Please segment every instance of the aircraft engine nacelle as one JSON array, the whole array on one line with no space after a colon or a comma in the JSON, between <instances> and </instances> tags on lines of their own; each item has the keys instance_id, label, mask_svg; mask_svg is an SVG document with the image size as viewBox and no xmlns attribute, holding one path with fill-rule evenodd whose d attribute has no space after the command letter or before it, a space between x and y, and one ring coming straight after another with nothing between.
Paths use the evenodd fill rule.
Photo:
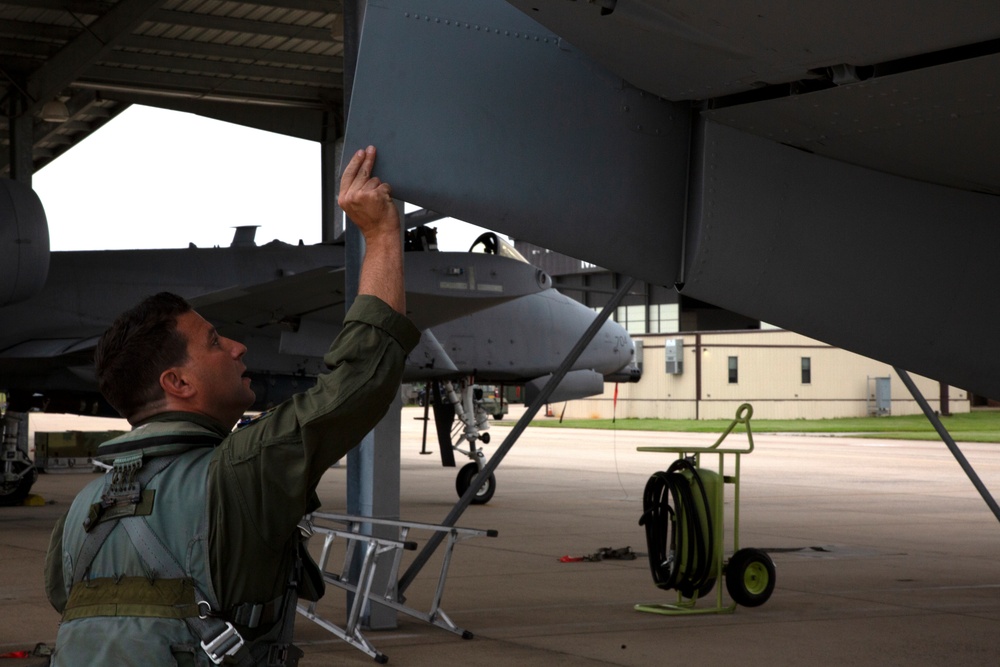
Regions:
<instances>
[{"instance_id":1,"label":"aircraft engine nacelle","mask_svg":"<svg viewBox=\"0 0 1000 667\"><path fill-rule=\"evenodd\" d=\"M46 282L49 264L49 237L45 213L39 198L29 186L10 179L0 179L0 307L24 300L39 292Z\"/></svg>"}]
</instances>

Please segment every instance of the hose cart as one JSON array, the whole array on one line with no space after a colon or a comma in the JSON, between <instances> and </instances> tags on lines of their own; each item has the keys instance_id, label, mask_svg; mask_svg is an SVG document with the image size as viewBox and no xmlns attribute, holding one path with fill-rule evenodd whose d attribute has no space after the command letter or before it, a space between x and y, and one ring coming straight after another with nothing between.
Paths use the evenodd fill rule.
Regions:
<instances>
[{"instance_id":1,"label":"hose cart","mask_svg":"<svg viewBox=\"0 0 1000 667\"><path fill-rule=\"evenodd\" d=\"M735 418L714 444L708 447L639 447L638 451L677 454L677 458L666 471L653 473L643 493L643 513L639 522L645 529L650 567L654 582L661 589L678 591L675 604L638 604L635 608L640 611L673 615L687 614L733 612L737 605L752 607L761 605L769 599L775 584L775 569L771 557L761 549L739 548L740 463L742 455L751 453L754 447L751 426L752 406L744 404L738 408ZM732 556L725 561L725 489L728 484L733 489ZM724 448L719 446L738 424L744 424L748 445L741 448ZM697 601L707 596L716 589L715 607L696 607ZM701 467L702 456L717 455L716 470ZM724 576L731 604L724 604L721 586L715 587L720 576ZM733 474L726 475L726 457L733 459Z\"/></svg>"}]
</instances>

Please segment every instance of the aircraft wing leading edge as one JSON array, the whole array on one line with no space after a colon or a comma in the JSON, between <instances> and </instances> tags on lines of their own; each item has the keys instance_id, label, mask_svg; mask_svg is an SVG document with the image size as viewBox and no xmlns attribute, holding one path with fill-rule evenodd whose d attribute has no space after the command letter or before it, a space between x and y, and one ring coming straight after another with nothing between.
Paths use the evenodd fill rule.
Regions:
<instances>
[{"instance_id":1,"label":"aircraft wing leading edge","mask_svg":"<svg viewBox=\"0 0 1000 667\"><path fill-rule=\"evenodd\" d=\"M497 255L450 252L407 252L405 256L407 315L419 329L424 329L549 287L550 279L545 273L530 265ZM285 324L310 318L338 329L345 315L344 268L327 266L284 275L268 282L227 288L190 298L192 305L207 318L221 326L239 327L228 331L244 331Z\"/></svg>"},{"instance_id":2,"label":"aircraft wing leading edge","mask_svg":"<svg viewBox=\"0 0 1000 667\"><path fill-rule=\"evenodd\" d=\"M506 3L421 0L396 10L379 1L368 5L348 128L348 145L374 143L380 147L379 175L407 200L656 284L681 284L683 293L986 396L1000 397L1000 358L988 354L1000 314L978 291L997 283L1000 204L996 197L889 174L783 145L778 137L760 136L742 120L739 128L721 125L722 112L688 112L692 107L641 93ZM637 3L619 2L616 12Z\"/></svg>"}]
</instances>

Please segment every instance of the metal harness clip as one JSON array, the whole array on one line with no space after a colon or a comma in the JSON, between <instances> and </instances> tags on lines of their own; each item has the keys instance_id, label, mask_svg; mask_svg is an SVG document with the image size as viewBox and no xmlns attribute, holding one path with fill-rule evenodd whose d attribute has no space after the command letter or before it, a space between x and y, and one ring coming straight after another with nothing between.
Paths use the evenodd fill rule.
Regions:
<instances>
[{"instance_id":1,"label":"metal harness clip","mask_svg":"<svg viewBox=\"0 0 1000 667\"><path fill-rule=\"evenodd\" d=\"M200 643L202 648L214 664L221 664L226 657L235 655L244 645L244 641L242 637L230 622L226 622L226 627L216 638L207 643L203 641Z\"/></svg>"},{"instance_id":2,"label":"metal harness clip","mask_svg":"<svg viewBox=\"0 0 1000 667\"><path fill-rule=\"evenodd\" d=\"M101 506L106 509L117 504L138 504L141 500L141 490L137 476L143 464L141 452L135 452L118 457L114 460L113 469L110 483L106 488L101 498Z\"/></svg>"}]
</instances>

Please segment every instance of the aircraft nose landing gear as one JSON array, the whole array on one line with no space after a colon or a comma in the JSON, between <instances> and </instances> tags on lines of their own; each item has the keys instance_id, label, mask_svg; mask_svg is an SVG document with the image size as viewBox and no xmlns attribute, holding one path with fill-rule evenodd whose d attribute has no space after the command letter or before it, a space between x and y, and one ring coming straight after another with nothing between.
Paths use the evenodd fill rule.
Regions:
<instances>
[{"instance_id":1,"label":"aircraft nose landing gear","mask_svg":"<svg viewBox=\"0 0 1000 667\"><path fill-rule=\"evenodd\" d=\"M456 479L456 491L459 497L463 496L485 466L486 460L482 448L477 446L477 440L488 445L490 438L486 431L489 427L489 416L483 404L482 390L469 383L462 381L458 392L451 382L443 382L447 399L454 407L457 419L456 429L462 428L462 432L452 448L456 451L464 454L474 460L461 468ZM491 500L496 490L496 481L495 474L491 473L486 481L481 484L470 504L485 504ZM463 442L468 443L468 449L462 449Z\"/></svg>"},{"instance_id":2,"label":"aircraft nose landing gear","mask_svg":"<svg viewBox=\"0 0 1000 667\"><path fill-rule=\"evenodd\" d=\"M2 448L0 452L0 506L11 506L20 505L28 496L31 488L38 476L38 472L27 453L26 440L19 436L21 421L15 413L6 413L0 422L0 431L2 431ZM26 430L27 424L25 417L23 424Z\"/></svg>"}]
</instances>

